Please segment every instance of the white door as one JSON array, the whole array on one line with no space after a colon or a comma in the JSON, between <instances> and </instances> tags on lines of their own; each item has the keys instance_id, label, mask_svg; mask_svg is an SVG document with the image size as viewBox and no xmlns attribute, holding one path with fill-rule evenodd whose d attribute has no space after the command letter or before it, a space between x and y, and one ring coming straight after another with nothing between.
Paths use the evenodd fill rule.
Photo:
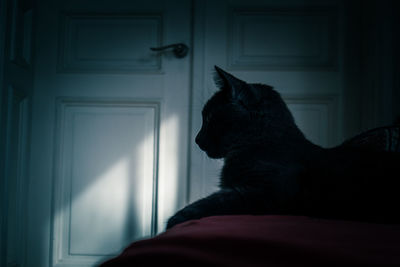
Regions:
<instances>
[{"instance_id":1,"label":"white door","mask_svg":"<svg viewBox=\"0 0 400 267\"><path fill-rule=\"evenodd\" d=\"M181 42L190 45L190 1L179 0L169 1L156 0L142 1L121 0L105 1L66 1L38 0L37 4L36 55L33 110L32 147L30 167L29 220L27 256L27 266L90 266L116 254L132 241L153 235L163 230L168 217L185 202L187 160L190 56L176 58L172 52L156 53L149 48Z\"/></svg>"},{"instance_id":2,"label":"white door","mask_svg":"<svg viewBox=\"0 0 400 267\"><path fill-rule=\"evenodd\" d=\"M344 104L343 78L342 37L343 23L341 1L335 1L249 0L245 1L235 0L203 1L196 5L194 52L195 67L194 71L199 77L194 76L194 86L193 139L201 124L201 109L203 104L216 90L212 76L213 66L217 65L239 78L252 83L263 83L273 86L282 96L292 112L299 127L311 141L324 147L334 146L343 140ZM208 159L205 154L193 144L191 160L191 201L208 194L217 189L219 172L222 162ZM205 56L197 56L198 52Z\"/></svg>"}]
</instances>

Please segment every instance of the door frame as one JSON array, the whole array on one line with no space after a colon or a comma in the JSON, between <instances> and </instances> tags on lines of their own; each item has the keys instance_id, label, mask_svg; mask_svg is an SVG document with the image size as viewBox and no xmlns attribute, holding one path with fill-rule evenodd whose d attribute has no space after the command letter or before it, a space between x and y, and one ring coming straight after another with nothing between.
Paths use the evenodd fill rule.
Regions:
<instances>
[{"instance_id":1,"label":"door frame","mask_svg":"<svg viewBox=\"0 0 400 267\"><path fill-rule=\"evenodd\" d=\"M6 106L4 102L7 99L6 96L7 91L5 86L4 73L4 67L6 59L5 56L6 43L7 15L7 8L8 0L0 0L0 198L0 207L2 211L0 214L0 266L6 266L6 256L7 252L6 248L7 240L7 204L6 185L5 168L6 146L7 121L6 118Z\"/></svg>"}]
</instances>

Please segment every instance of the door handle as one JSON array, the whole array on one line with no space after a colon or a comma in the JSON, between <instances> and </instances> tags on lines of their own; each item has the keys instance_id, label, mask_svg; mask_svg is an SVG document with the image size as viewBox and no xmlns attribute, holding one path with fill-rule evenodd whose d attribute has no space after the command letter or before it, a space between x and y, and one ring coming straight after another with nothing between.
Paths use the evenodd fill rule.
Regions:
<instances>
[{"instance_id":1,"label":"door handle","mask_svg":"<svg viewBox=\"0 0 400 267\"><path fill-rule=\"evenodd\" d=\"M176 43L178 44L173 44L159 47L153 48L155 47L149 48L153 51L157 51L162 52L168 49L172 48L172 52L174 53L175 57L179 58L183 58L187 55L189 48L186 44L182 43Z\"/></svg>"}]
</instances>

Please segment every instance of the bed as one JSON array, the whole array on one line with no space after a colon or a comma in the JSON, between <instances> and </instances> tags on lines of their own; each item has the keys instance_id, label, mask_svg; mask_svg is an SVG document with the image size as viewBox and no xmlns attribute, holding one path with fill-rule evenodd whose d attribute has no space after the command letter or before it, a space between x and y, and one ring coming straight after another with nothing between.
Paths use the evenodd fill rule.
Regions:
<instances>
[{"instance_id":1,"label":"bed","mask_svg":"<svg viewBox=\"0 0 400 267\"><path fill-rule=\"evenodd\" d=\"M234 216L218 216L208 217L179 224L155 237L135 242L130 245L118 256L103 263L100 267L129 266L253 266L298 265L320 265L333 264L337 265L374 264L400 264L400 225L390 224L377 224L361 222L320 219L301 216L282 216L270 215L266 216L236 215ZM379 128L363 133L343 144L350 146L362 146L369 149L400 152L399 126L392 126Z\"/></svg>"}]
</instances>

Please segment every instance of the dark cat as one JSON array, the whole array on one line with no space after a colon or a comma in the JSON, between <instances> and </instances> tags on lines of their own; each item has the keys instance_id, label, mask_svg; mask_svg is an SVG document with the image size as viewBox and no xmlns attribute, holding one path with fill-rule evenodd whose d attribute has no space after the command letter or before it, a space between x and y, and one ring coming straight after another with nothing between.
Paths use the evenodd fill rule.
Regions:
<instances>
[{"instance_id":1,"label":"dark cat","mask_svg":"<svg viewBox=\"0 0 400 267\"><path fill-rule=\"evenodd\" d=\"M216 82L220 89L205 105L202 113L203 125L196 138L196 143L212 158L224 158L224 164L221 174L219 191L184 208L168 220L167 228L188 220L217 215L242 214L270 214L303 215L318 217L384 223L400 223L400 180L399 169L400 160L399 153L380 151L373 151L344 145L329 149L322 148L308 141L297 127L291 114L281 97L272 87L261 84L249 84L216 67Z\"/></svg>"}]
</instances>

